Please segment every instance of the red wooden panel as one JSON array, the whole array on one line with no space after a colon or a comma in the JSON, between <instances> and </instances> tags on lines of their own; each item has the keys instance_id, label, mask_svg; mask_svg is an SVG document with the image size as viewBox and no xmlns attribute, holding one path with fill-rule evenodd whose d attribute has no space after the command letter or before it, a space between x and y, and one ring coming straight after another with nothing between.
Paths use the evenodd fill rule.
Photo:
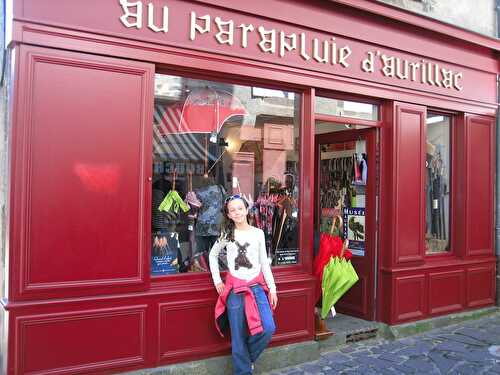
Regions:
<instances>
[{"instance_id":1,"label":"red wooden panel","mask_svg":"<svg viewBox=\"0 0 500 375\"><path fill-rule=\"evenodd\" d=\"M393 289L394 291L394 285L392 282L392 276L387 271L381 270L379 273L380 276L378 280L377 287L377 311L376 320L389 324L392 324L392 315L393 307L392 300L394 296Z\"/></svg>"},{"instance_id":2,"label":"red wooden panel","mask_svg":"<svg viewBox=\"0 0 500 375\"><path fill-rule=\"evenodd\" d=\"M273 337L273 341L286 341L312 338L313 330L313 306L310 292L304 289L299 290L290 290L279 292L279 305L274 313L274 317L276 325L276 332Z\"/></svg>"},{"instance_id":3,"label":"red wooden panel","mask_svg":"<svg viewBox=\"0 0 500 375\"><path fill-rule=\"evenodd\" d=\"M465 273L462 269L458 271L429 273L429 313L432 315L446 313L462 309L465 304Z\"/></svg>"},{"instance_id":4,"label":"red wooden panel","mask_svg":"<svg viewBox=\"0 0 500 375\"><path fill-rule=\"evenodd\" d=\"M426 311L425 306L427 293L425 279L425 275L421 274L417 275L395 277L393 281L394 285L394 293L392 303L394 307L394 313L392 319L392 323L398 323L409 320L414 320L425 317Z\"/></svg>"},{"instance_id":5,"label":"red wooden panel","mask_svg":"<svg viewBox=\"0 0 500 375\"><path fill-rule=\"evenodd\" d=\"M192 300L180 302L159 303L159 351L157 357L161 363L167 363L197 359L218 353L227 353L230 346L230 336L228 335L224 338L220 337L216 330L214 323L214 299ZM279 291L279 305L274 314L277 330L273 338L273 342L290 342L312 338L314 326L313 321L313 305L310 291L303 289L297 289Z\"/></svg>"},{"instance_id":6,"label":"red wooden panel","mask_svg":"<svg viewBox=\"0 0 500 375\"><path fill-rule=\"evenodd\" d=\"M309 88L304 91L302 96L301 121L299 140L300 144L296 146L299 150L299 161L298 165L299 173L299 219L300 226L299 233L299 241L301 252L299 261L302 265L305 272L312 276L313 251L309 250L314 240L314 219L316 182L314 178L315 162L315 140L313 132L315 121L314 106L315 88Z\"/></svg>"},{"instance_id":7,"label":"red wooden panel","mask_svg":"<svg viewBox=\"0 0 500 375\"><path fill-rule=\"evenodd\" d=\"M396 264L411 261L422 261L424 256L424 248L423 244L425 211L424 196L424 152L425 136L424 127L426 115L426 109L420 106L398 103L395 108L394 139L396 156L393 161L394 171L394 188L393 205L395 246L393 250Z\"/></svg>"},{"instance_id":8,"label":"red wooden panel","mask_svg":"<svg viewBox=\"0 0 500 375\"><path fill-rule=\"evenodd\" d=\"M393 263L394 231L394 204L393 191L395 187L394 181L396 177L393 165L395 159L394 132L394 128L396 120L394 102L390 101L386 101L381 105L382 126L380 130L380 138L378 156L379 166L378 187L378 193L380 201L379 222L378 270L391 268ZM382 289L378 288L378 292L387 295L387 288ZM389 276L386 276L385 283L390 284ZM379 306L379 310L384 307ZM387 309L387 304L384 308Z\"/></svg>"},{"instance_id":9,"label":"red wooden panel","mask_svg":"<svg viewBox=\"0 0 500 375\"><path fill-rule=\"evenodd\" d=\"M230 342L228 338L222 338L218 333L215 326L214 317L214 306L215 301L212 299L204 300L190 300L185 302L169 303L161 303L158 305L159 309L159 347L158 360L162 362L170 362L174 360L186 359L186 357L197 358L201 355L206 355L211 353L228 349Z\"/></svg>"},{"instance_id":10,"label":"red wooden panel","mask_svg":"<svg viewBox=\"0 0 500 375\"><path fill-rule=\"evenodd\" d=\"M146 240L149 236L150 215L145 202L149 202L150 188L147 179L151 165L151 126L153 65L31 47L21 46L20 77L18 99L20 103L14 133L13 189L11 193L14 201L11 248L14 267L13 278L19 278L19 283L13 282L12 287L14 298L29 294L43 296L45 292L75 294L97 293L97 288L124 287L143 288L149 279Z\"/></svg>"},{"instance_id":11,"label":"red wooden panel","mask_svg":"<svg viewBox=\"0 0 500 375\"><path fill-rule=\"evenodd\" d=\"M351 288L338 302L336 309L339 312L360 317L365 317L370 315L367 310L369 306L369 300L371 296L372 291L368 290L369 281L367 275L363 275L358 273L359 279Z\"/></svg>"},{"instance_id":12,"label":"red wooden panel","mask_svg":"<svg viewBox=\"0 0 500 375\"><path fill-rule=\"evenodd\" d=\"M467 270L467 284L466 288L467 292L467 307L478 307L493 304L495 301L495 266L474 267Z\"/></svg>"},{"instance_id":13,"label":"red wooden panel","mask_svg":"<svg viewBox=\"0 0 500 375\"><path fill-rule=\"evenodd\" d=\"M464 258L466 245L466 219L465 208L467 203L465 198L467 184L466 157L467 151L465 129L465 116L463 114L453 116L452 120L451 137L452 152L451 155L451 184L451 195L450 199L452 212L450 219L451 226L450 227L451 252L450 253L460 258Z\"/></svg>"},{"instance_id":14,"label":"red wooden panel","mask_svg":"<svg viewBox=\"0 0 500 375\"><path fill-rule=\"evenodd\" d=\"M146 305L139 305L120 308L99 309L84 311L74 311L57 314L34 315L17 317L16 323L15 374L33 374L37 373L68 374L95 372L135 364L145 364L146 340L145 330L146 326Z\"/></svg>"},{"instance_id":15,"label":"red wooden panel","mask_svg":"<svg viewBox=\"0 0 500 375\"><path fill-rule=\"evenodd\" d=\"M494 135L494 119L480 116L466 116L467 163L467 186L466 211L465 215L467 232L466 252L467 256L493 254L493 215L494 201L493 194L494 154L493 149Z\"/></svg>"}]
</instances>

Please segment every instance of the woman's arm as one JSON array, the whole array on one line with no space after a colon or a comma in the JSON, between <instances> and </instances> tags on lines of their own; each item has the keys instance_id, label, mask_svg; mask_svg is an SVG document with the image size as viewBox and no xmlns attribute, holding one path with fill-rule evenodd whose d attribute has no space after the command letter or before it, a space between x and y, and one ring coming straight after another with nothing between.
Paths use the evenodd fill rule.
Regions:
<instances>
[{"instance_id":1,"label":"woman's arm","mask_svg":"<svg viewBox=\"0 0 500 375\"><path fill-rule=\"evenodd\" d=\"M267 256L265 237L263 231L259 230L258 240L259 242L259 259L263 275L270 292L276 294L276 287L273 275L271 269L269 260Z\"/></svg>"},{"instance_id":2,"label":"woman's arm","mask_svg":"<svg viewBox=\"0 0 500 375\"><path fill-rule=\"evenodd\" d=\"M222 248L226 247L226 241L222 239L218 239L214 244L211 249L209 253L209 264L212 277L214 284L218 292L220 293L219 288L221 283L223 289L223 285L222 280L220 274L218 258L220 252Z\"/></svg>"}]
</instances>

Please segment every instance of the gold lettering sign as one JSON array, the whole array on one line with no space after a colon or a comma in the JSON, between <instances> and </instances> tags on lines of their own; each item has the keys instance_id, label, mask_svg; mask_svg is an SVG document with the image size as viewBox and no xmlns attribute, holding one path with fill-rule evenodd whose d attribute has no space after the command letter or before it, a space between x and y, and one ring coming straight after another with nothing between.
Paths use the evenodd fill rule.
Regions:
<instances>
[{"instance_id":1,"label":"gold lettering sign","mask_svg":"<svg viewBox=\"0 0 500 375\"><path fill-rule=\"evenodd\" d=\"M385 77L393 77L402 80L410 80L414 82L419 82L423 84L450 89L454 89L459 91L463 90L461 83L463 77L463 73L450 70L440 66L438 63L430 62L424 60L416 61L411 61L397 57L386 55L378 51L374 52L367 52L367 57L361 62L361 69L367 73L374 73L378 68Z\"/></svg>"},{"instance_id":2,"label":"gold lettering sign","mask_svg":"<svg viewBox=\"0 0 500 375\"><path fill-rule=\"evenodd\" d=\"M249 48L249 35L254 35L258 38L256 46L262 53L275 55L279 58L283 58L289 54L293 54L305 61L310 61L320 64L338 66L344 69L354 66L351 61L353 52L349 45L339 45L335 37L321 39L314 37L309 37L305 32L291 33L262 26L244 23L238 24L231 19L224 19L218 16L214 17L208 14L198 15L192 10L189 21L189 40L194 41L203 34L213 35L218 44L232 46L236 44L244 49ZM398 80L403 80L446 89L463 91L462 85L463 73L449 69L437 63L419 59L412 60L394 56L376 50L366 52L366 56L360 63L361 71L368 74L378 72L384 76ZM147 7L140 1L119 0L123 13L119 18L123 25L128 28L142 29L144 25L143 19L147 16L147 27L156 33L167 33L169 26L169 9L167 5L161 7L148 3ZM162 25L155 24L155 14L162 14Z\"/></svg>"}]
</instances>

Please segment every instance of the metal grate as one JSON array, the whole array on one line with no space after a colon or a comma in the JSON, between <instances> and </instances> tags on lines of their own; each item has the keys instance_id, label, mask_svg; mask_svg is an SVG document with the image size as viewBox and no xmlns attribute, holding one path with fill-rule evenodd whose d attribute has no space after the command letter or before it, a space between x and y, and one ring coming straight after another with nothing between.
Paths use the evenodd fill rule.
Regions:
<instances>
[{"instance_id":1,"label":"metal grate","mask_svg":"<svg viewBox=\"0 0 500 375\"><path fill-rule=\"evenodd\" d=\"M359 331L347 334L346 337L346 343L352 343L368 339L377 337L378 329L379 328L374 328L366 330L360 331Z\"/></svg>"}]
</instances>

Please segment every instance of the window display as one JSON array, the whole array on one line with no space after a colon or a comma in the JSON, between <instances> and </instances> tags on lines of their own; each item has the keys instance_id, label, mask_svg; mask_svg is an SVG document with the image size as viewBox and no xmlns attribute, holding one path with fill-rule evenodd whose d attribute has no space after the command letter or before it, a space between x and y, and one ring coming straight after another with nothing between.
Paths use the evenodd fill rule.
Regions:
<instances>
[{"instance_id":1,"label":"window display","mask_svg":"<svg viewBox=\"0 0 500 375\"><path fill-rule=\"evenodd\" d=\"M429 254L441 253L449 251L449 241L450 193L449 189L450 185L450 117L442 115L429 113L427 117L426 126L426 158L425 162L426 176L425 194L426 198L426 233L425 237L426 253Z\"/></svg>"},{"instance_id":2,"label":"window display","mask_svg":"<svg viewBox=\"0 0 500 375\"><path fill-rule=\"evenodd\" d=\"M299 132L301 97L297 93L158 74L155 78L155 101L153 131L152 247L152 275L208 271L208 252L220 235L223 218L222 209L227 195L240 194L250 203L249 222L264 231L268 257L273 265L297 264L300 258L298 246L299 152ZM218 259L222 270L227 269L223 248Z\"/></svg>"}]
</instances>

